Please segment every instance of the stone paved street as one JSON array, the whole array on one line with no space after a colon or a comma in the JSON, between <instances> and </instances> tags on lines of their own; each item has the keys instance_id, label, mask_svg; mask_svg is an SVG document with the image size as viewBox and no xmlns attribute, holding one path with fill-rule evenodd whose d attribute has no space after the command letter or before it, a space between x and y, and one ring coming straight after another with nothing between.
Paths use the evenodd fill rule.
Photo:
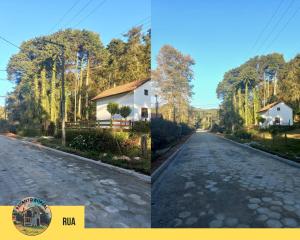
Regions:
<instances>
[{"instance_id":1,"label":"stone paved street","mask_svg":"<svg viewBox=\"0 0 300 240\"><path fill-rule=\"evenodd\" d=\"M159 227L276 227L300 227L300 169L279 161L253 150L244 148L209 133L196 133L191 138L173 162L155 182L152 189L152 227Z\"/></svg>"},{"instance_id":2,"label":"stone paved street","mask_svg":"<svg viewBox=\"0 0 300 240\"><path fill-rule=\"evenodd\" d=\"M136 177L125 174L88 162L83 161L57 153L37 147L31 146L21 142L21 141L0 136L0 205L14 205L22 198L30 196L38 197L47 201L49 205L86 205L86 227L150 227L150 184L140 180Z\"/></svg>"}]
</instances>

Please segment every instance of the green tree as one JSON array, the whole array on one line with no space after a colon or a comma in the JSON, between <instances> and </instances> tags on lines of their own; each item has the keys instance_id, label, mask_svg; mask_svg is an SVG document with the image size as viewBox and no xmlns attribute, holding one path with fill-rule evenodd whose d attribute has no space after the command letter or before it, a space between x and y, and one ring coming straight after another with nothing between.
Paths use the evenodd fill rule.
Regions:
<instances>
[{"instance_id":1,"label":"green tree","mask_svg":"<svg viewBox=\"0 0 300 240\"><path fill-rule=\"evenodd\" d=\"M282 80L279 83L279 98L283 99L285 101L292 106L295 112L300 112L300 54L296 56L296 57L286 64L285 69L282 71L281 76Z\"/></svg>"},{"instance_id":2,"label":"green tree","mask_svg":"<svg viewBox=\"0 0 300 240\"><path fill-rule=\"evenodd\" d=\"M47 80L46 73L46 71L44 67L41 72L41 100L42 110L45 115L43 118L46 119L50 115L49 102L48 92L49 88L48 85L49 85Z\"/></svg>"},{"instance_id":3,"label":"green tree","mask_svg":"<svg viewBox=\"0 0 300 240\"><path fill-rule=\"evenodd\" d=\"M131 114L132 110L129 106L123 106L119 109L119 113L125 120L126 121L128 116Z\"/></svg>"},{"instance_id":4,"label":"green tree","mask_svg":"<svg viewBox=\"0 0 300 240\"><path fill-rule=\"evenodd\" d=\"M53 103L54 81L52 81L53 76L53 62L56 62L56 99L57 103L56 118L58 118L59 107L62 70L61 61L61 51L55 46L47 43L43 40L49 40L60 43L65 45L65 89L66 101L65 116L71 121L76 121L83 118L88 119L95 119L95 107L94 102L88 101L100 92L112 87L139 79L150 77L150 30L147 34L143 34L140 28L133 28L126 35L124 41L120 39L114 39L105 47L102 43L98 34L87 30L81 30L69 29L57 32L47 36L37 37L24 41L20 47L20 51L11 57L7 67L8 78L17 84L9 99L9 118L24 124L28 124L39 123L42 118L44 123L54 119Z\"/></svg>"},{"instance_id":5,"label":"green tree","mask_svg":"<svg viewBox=\"0 0 300 240\"><path fill-rule=\"evenodd\" d=\"M113 115L118 114L119 112L119 107L118 103L113 102L109 102L107 105L107 111L110 113L111 117L111 128L112 126L112 121Z\"/></svg>"},{"instance_id":6,"label":"green tree","mask_svg":"<svg viewBox=\"0 0 300 240\"><path fill-rule=\"evenodd\" d=\"M175 122L188 122L188 116L190 100L193 94L192 89L193 88L192 81L194 79L194 75L192 67L195 63L191 56L182 54L182 53L170 45L166 45L161 48L159 53L157 57L157 68L153 71L152 75L152 79L155 84L154 88L160 98L164 100L166 108L166 112L163 114L166 119L171 120Z\"/></svg>"},{"instance_id":7,"label":"green tree","mask_svg":"<svg viewBox=\"0 0 300 240\"><path fill-rule=\"evenodd\" d=\"M58 112L57 94L56 77L56 62L53 63L52 71L51 88L51 94L50 98L51 102L50 117L51 122L56 123L56 122L58 115L57 110Z\"/></svg>"},{"instance_id":8,"label":"green tree","mask_svg":"<svg viewBox=\"0 0 300 240\"><path fill-rule=\"evenodd\" d=\"M267 95L269 94L268 101L273 101L278 97L274 97L275 93L274 89L280 81L282 79L277 78L284 68L285 64L282 54L275 53L264 56L257 56L248 60L248 61L236 68L232 69L225 73L222 81L218 84L217 91L218 98L220 98L224 104L223 112L221 117L227 117L227 119L223 119L222 122L228 122L229 118L228 117L228 113L232 114L232 109L224 107L229 104L227 99L232 99L233 102L237 101L236 105L238 109L234 108L235 111L243 121L240 121L241 127L253 124L257 124L257 112L261 106L267 102ZM271 79L268 88L266 79ZM276 96L278 94L276 88ZM231 98L238 98L235 100ZM270 96L272 92L273 96Z\"/></svg>"},{"instance_id":9,"label":"green tree","mask_svg":"<svg viewBox=\"0 0 300 240\"><path fill-rule=\"evenodd\" d=\"M119 110L120 115L126 120L127 120L127 118L131 113L132 111L130 107L128 106L122 106Z\"/></svg>"}]
</instances>

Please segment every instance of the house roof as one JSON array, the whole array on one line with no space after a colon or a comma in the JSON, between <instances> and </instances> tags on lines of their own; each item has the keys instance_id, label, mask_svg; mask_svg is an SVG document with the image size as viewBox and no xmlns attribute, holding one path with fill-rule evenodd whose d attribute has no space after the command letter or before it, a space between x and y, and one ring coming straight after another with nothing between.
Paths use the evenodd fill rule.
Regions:
<instances>
[{"instance_id":1,"label":"house roof","mask_svg":"<svg viewBox=\"0 0 300 240\"><path fill-rule=\"evenodd\" d=\"M280 102L277 101L277 102L272 103L267 105L258 111L258 113L267 111L268 110L280 103Z\"/></svg>"},{"instance_id":2,"label":"house roof","mask_svg":"<svg viewBox=\"0 0 300 240\"><path fill-rule=\"evenodd\" d=\"M137 88L150 80L150 78L146 79L140 80L135 81L122 85L106 90L102 92L92 99L92 100L96 100L104 98L111 96L120 94L133 91L134 90Z\"/></svg>"}]
</instances>

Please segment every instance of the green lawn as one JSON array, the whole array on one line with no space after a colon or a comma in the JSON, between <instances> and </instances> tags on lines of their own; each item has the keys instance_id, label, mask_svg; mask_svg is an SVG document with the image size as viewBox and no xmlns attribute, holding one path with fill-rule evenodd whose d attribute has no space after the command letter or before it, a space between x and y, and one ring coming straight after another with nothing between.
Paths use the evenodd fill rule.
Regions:
<instances>
[{"instance_id":1,"label":"green lawn","mask_svg":"<svg viewBox=\"0 0 300 240\"><path fill-rule=\"evenodd\" d=\"M23 225L19 224L15 224L16 228L21 232L26 235L31 236L39 235L40 234L46 230L47 228L46 226L32 227L24 227Z\"/></svg>"}]
</instances>

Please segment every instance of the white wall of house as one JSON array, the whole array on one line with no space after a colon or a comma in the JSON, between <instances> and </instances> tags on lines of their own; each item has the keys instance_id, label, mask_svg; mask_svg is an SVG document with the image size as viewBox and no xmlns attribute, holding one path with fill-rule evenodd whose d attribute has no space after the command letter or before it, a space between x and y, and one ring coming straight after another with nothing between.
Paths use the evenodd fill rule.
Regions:
<instances>
[{"instance_id":1,"label":"white wall of house","mask_svg":"<svg viewBox=\"0 0 300 240\"><path fill-rule=\"evenodd\" d=\"M276 123L276 119L277 117L280 121L280 125L289 126L289 125L293 125L293 110L289 106L282 102L281 102L264 112L260 113L260 116L267 120L263 123L259 125L262 127L266 127L277 124Z\"/></svg>"},{"instance_id":2,"label":"white wall of house","mask_svg":"<svg viewBox=\"0 0 300 240\"><path fill-rule=\"evenodd\" d=\"M134 121L143 120L147 119L146 120L150 121L151 117L151 81L147 81L147 82L140 86L136 89L134 91L134 106L133 111L134 117ZM142 108L146 108L148 111L148 116L147 118L143 118L142 115ZM145 90L148 91L148 95L145 95Z\"/></svg>"},{"instance_id":3,"label":"white wall of house","mask_svg":"<svg viewBox=\"0 0 300 240\"><path fill-rule=\"evenodd\" d=\"M130 115L127 119L133 121L145 120L145 118L142 118L142 108L148 108L148 116L147 120L150 120L151 116L151 88L150 81L147 82L140 86L136 89L128 93L120 94L100 99L97 100L96 105L96 120L108 120L111 118L110 114L107 110L107 103L112 102L118 103L120 107L125 105L131 107L132 111ZM118 113L112 117L115 119L120 119L122 118ZM145 95L145 90L148 90L148 95Z\"/></svg>"},{"instance_id":4,"label":"white wall of house","mask_svg":"<svg viewBox=\"0 0 300 240\"><path fill-rule=\"evenodd\" d=\"M109 120L111 117L110 113L107 110L107 106L109 102L114 102L119 104L119 106L123 106L124 105L129 106L132 110L133 108L134 95L133 92L129 92L129 93L120 94L100 99L97 100L96 109L96 119L99 120ZM133 120L133 115L134 117L133 110L130 115L127 119L128 120ZM112 117L115 119L121 119L121 115L117 114Z\"/></svg>"}]
</instances>

